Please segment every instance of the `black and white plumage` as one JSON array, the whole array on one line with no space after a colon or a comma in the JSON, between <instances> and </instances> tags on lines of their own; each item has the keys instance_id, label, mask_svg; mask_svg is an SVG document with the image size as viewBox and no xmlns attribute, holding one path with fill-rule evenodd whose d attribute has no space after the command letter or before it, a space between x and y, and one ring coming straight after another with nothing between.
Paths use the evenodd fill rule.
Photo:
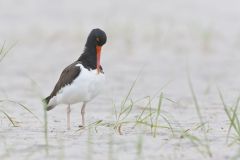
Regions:
<instances>
[{"instance_id":1,"label":"black and white plumage","mask_svg":"<svg viewBox=\"0 0 240 160\"><path fill-rule=\"evenodd\" d=\"M81 109L82 118L82 122L81 126L85 126L85 120L84 116L86 103L88 102L98 95L102 89L104 85L104 81L105 79L104 75L103 70L100 64L101 51L101 47L106 43L107 38L105 32L99 29L93 29L89 35L87 40L83 54L79 58L79 59L64 69L58 81L50 95L44 99L47 105L46 111L53 109L57 104L68 104L67 113L68 129L70 129L70 105L76 103L83 102L82 111Z\"/></svg>"}]
</instances>

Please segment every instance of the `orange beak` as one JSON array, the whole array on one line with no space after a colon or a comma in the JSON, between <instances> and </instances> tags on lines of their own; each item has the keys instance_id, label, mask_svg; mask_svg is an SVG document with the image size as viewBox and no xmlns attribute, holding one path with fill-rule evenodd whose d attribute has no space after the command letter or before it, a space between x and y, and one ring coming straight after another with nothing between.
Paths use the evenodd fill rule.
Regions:
<instances>
[{"instance_id":1,"label":"orange beak","mask_svg":"<svg viewBox=\"0 0 240 160\"><path fill-rule=\"evenodd\" d=\"M101 50L101 46L96 46L97 56L97 74L101 73L100 72L100 64Z\"/></svg>"}]
</instances>

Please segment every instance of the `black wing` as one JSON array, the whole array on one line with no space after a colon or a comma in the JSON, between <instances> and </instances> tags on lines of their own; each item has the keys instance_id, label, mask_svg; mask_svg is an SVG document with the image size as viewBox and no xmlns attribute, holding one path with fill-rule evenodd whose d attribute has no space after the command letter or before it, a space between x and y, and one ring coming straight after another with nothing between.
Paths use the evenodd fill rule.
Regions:
<instances>
[{"instance_id":1,"label":"black wing","mask_svg":"<svg viewBox=\"0 0 240 160\"><path fill-rule=\"evenodd\" d=\"M56 96L56 95L59 91L60 90L65 86L71 84L76 78L79 74L80 74L81 70L79 66L77 66L75 65L79 63L78 62L74 62L74 63L65 68L61 74L61 75L51 94L46 99L45 97L45 102L48 104L51 98L55 96Z\"/></svg>"}]
</instances>

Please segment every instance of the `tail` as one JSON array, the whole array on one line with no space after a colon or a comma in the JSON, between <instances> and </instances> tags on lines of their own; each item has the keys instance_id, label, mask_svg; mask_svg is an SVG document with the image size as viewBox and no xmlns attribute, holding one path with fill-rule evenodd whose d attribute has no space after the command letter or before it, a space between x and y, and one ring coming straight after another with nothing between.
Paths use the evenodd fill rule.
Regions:
<instances>
[{"instance_id":1,"label":"tail","mask_svg":"<svg viewBox=\"0 0 240 160\"><path fill-rule=\"evenodd\" d=\"M52 110L55 106L56 105L49 105L49 102L51 98L51 96L49 96L44 99L43 100L44 106L45 104L46 111Z\"/></svg>"}]
</instances>

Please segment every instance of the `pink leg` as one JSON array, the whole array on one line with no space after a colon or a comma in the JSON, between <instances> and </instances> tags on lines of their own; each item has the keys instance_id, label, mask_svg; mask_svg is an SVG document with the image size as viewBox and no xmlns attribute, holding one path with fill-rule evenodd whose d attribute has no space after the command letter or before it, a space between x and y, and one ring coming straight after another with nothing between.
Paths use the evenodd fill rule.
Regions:
<instances>
[{"instance_id":1,"label":"pink leg","mask_svg":"<svg viewBox=\"0 0 240 160\"><path fill-rule=\"evenodd\" d=\"M80 124L79 127L84 127L85 125L85 111L86 103L84 102L81 110L82 122L81 126Z\"/></svg>"},{"instance_id":2,"label":"pink leg","mask_svg":"<svg viewBox=\"0 0 240 160\"><path fill-rule=\"evenodd\" d=\"M67 110L67 129L70 130L70 114L71 110L70 105L68 105Z\"/></svg>"}]
</instances>

